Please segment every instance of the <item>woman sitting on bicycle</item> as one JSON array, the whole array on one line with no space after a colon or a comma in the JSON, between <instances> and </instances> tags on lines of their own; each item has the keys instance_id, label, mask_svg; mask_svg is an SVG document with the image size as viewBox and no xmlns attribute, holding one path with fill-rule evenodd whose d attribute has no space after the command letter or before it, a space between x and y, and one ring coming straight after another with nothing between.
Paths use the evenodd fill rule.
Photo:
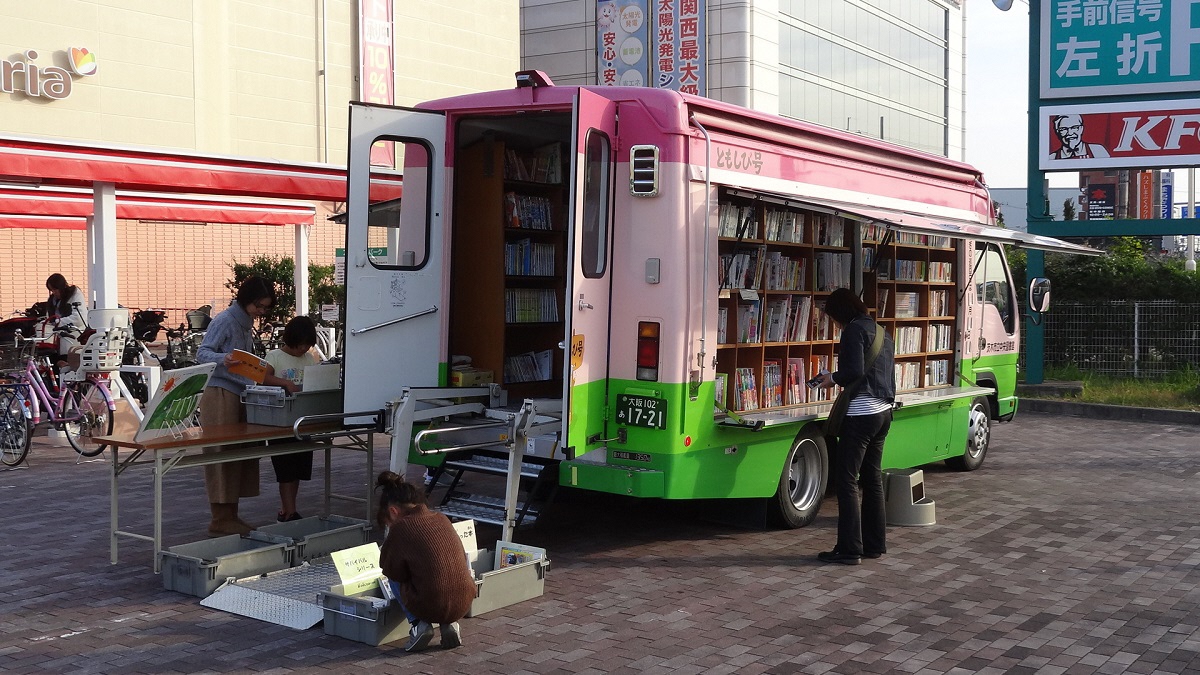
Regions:
<instances>
[{"instance_id":1,"label":"woman sitting on bicycle","mask_svg":"<svg viewBox=\"0 0 1200 675\"><path fill-rule=\"evenodd\" d=\"M58 354L67 355L71 349L78 344L78 336L87 326L84 311L86 311L86 298L77 286L68 284L66 278L61 273L54 273L47 278L45 285L50 294L47 302L50 308L49 319L56 328L74 328L78 331L58 332ZM60 359L60 364L64 361Z\"/></svg>"}]
</instances>

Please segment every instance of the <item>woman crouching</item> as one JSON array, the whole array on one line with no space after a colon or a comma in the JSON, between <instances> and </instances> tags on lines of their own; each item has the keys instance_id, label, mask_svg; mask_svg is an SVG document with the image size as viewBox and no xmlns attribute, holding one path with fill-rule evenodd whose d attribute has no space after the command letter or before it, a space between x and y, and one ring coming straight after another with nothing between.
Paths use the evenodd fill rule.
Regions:
<instances>
[{"instance_id":1,"label":"woman crouching","mask_svg":"<svg viewBox=\"0 0 1200 675\"><path fill-rule=\"evenodd\" d=\"M380 566L390 582L395 596L411 625L410 639L404 650L410 652L419 651L428 645L434 634L433 624L440 624L442 649L454 648L462 645L458 620L467 614L476 595L476 585L460 539L447 517L426 507L424 489L404 481L397 473L384 472L379 475L376 486L379 491L378 523L387 529L387 535L381 549Z\"/></svg>"}]
</instances>

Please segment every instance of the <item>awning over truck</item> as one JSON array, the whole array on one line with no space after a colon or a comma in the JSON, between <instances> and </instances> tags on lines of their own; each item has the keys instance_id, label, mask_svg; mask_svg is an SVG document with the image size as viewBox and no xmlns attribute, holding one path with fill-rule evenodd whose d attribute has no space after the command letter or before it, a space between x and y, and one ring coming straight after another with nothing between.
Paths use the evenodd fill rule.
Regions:
<instances>
[{"instance_id":1,"label":"awning over truck","mask_svg":"<svg viewBox=\"0 0 1200 675\"><path fill-rule=\"evenodd\" d=\"M810 198L735 190L739 194L752 197L759 196L768 198L773 197L789 204L805 207L865 222L881 222L898 231L1011 245L1029 249L1084 255L1102 255L1104 251L1050 237L985 225L961 219L927 215L892 209L864 206Z\"/></svg>"}]
</instances>

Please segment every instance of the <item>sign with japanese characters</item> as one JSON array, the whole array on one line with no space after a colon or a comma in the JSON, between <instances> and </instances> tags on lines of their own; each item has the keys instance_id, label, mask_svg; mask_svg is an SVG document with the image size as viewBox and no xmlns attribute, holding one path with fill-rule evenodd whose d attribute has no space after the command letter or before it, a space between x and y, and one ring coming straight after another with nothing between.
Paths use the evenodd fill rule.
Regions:
<instances>
[{"instance_id":1,"label":"sign with japanese characters","mask_svg":"<svg viewBox=\"0 0 1200 675\"><path fill-rule=\"evenodd\" d=\"M1104 168L1152 168L1199 165L1200 161L1200 99L1109 103L1090 105L1045 106L1039 109L1040 154L1039 169L1046 171L1073 171Z\"/></svg>"},{"instance_id":2,"label":"sign with japanese characters","mask_svg":"<svg viewBox=\"0 0 1200 675\"><path fill-rule=\"evenodd\" d=\"M1094 220L1113 219L1115 215L1117 184L1109 183L1098 184L1094 183L1088 186L1086 197L1086 215L1088 220Z\"/></svg>"},{"instance_id":3,"label":"sign with japanese characters","mask_svg":"<svg viewBox=\"0 0 1200 675\"><path fill-rule=\"evenodd\" d=\"M359 100L370 103L390 105L394 104L394 56L392 3L379 0L369 0L360 3L359 30L360 62L360 85ZM395 167L395 145L391 142L379 142L372 145L370 165Z\"/></svg>"},{"instance_id":4,"label":"sign with japanese characters","mask_svg":"<svg viewBox=\"0 0 1200 675\"><path fill-rule=\"evenodd\" d=\"M651 48L648 36L647 0L607 0L597 3L596 27L597 33L598 84L602 86L646 86L648 78L648 58Z\"/></svg>"},{"instance_id":5,"label":"sign with japanese characters","mask_svg":"<svg viewBox=\"0 0 1200 675\"><path fill-rule=\"evenodd\" d=\"M652 0L651 7L653 52L651 58L651 86L679 91L685 93L703 96L707 94L705 43L705 0Z\"/></svg>"},{"instance_id":6,"label":"sign with japanese characters","mask_svg":"<svg viewBox=\"0 0 1200 675\"><path fill-rule=\"evenodd\" d=\"M1041 0L1041 98L1118 95L1196 91L1200 82L1200 0Z\"/></svg>"}]
</instances>

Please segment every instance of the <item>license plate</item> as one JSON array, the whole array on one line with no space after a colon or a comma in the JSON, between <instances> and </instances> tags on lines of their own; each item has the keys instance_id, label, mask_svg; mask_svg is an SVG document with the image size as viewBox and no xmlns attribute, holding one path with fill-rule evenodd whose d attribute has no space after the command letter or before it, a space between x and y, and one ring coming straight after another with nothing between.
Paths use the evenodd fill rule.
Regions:
<instances>
[{"instance_id":1,"label":"license plate","mask_svg":"<svg viewBox=\"0 0 1200 675\"><path fill-rule=\"evenodd\" d=\"M618 395L616 418L617 424L649 428L665 429L665 417L667 410L667 400L649 397L628 395Z\"/></svg>"}]
</instances>

